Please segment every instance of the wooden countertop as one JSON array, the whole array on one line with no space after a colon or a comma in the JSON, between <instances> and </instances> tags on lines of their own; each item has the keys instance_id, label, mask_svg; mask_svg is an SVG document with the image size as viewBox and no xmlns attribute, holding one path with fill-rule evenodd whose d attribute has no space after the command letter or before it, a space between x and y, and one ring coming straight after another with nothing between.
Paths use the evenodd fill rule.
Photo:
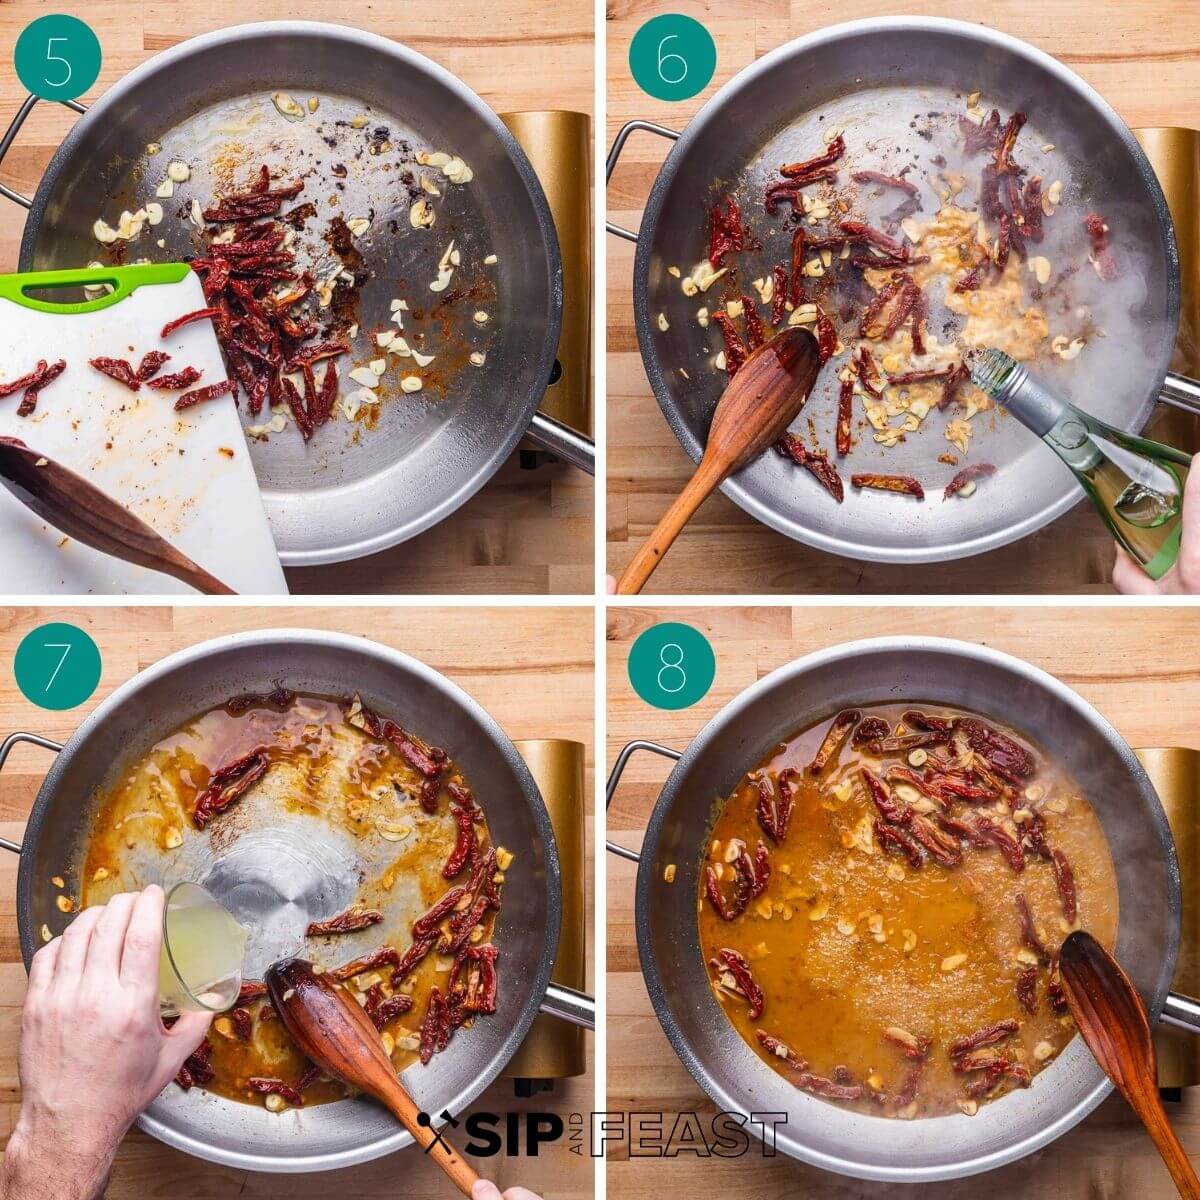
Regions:
<instances>
[{"instance_id":1,"label":"wooden countertop","mask_svg":"<svg viewBox=\"0 0 1200 1200\"><path fill-rule=\"evenodd\" d=\"M33 731L55 740L66 740L93 707L136 672L174 651L226 633L280 626L348 631L399 648L446 674L482 704L512 738L563 737L585 744L589 801L593 769L593 616L587 608L286 608L55 608L0 608L0 661L9 663L23 635L44 621L69 621L87 630L102 650L105 672L95 697L79 709L59 714L40 710L23 699L7 670L0 681L0 731ZM107 1200L143 1200L152 1194L199 1200L240 1195L283 1200L337 1196L444 1200L450 1194L444 1176L414 1148L346 1171L294 1176L257 1174L201 1162L136 1131L127 1136L117 1157ZM15 905L17 859L6 853L0 861L0 1139L6 1140L18 1112L19 1092L16 1057L25 980L17 933ZM556 1142L537 1157L478 1159L475 1167L504 1186L523 1185L555 1200L589 1200L593 1193L593 1163ZM17 841L50 759L46 752L24 745L15 749L0 778L0 835ZM593 1109L594 1082L590 1074L558 1083L552 1093L515 1101L511 1080L496 1081L474 1106L481 1111L554 1111L564 1117ZM591 943L593 889L588 885L587 931ZM589 870L592 821L588 820Z\"/></svg>"},{"instance_id":2,"label":"wooden countertop","mask_svg":"<svg viewBox=\"0 0 1200 1200\"><path fill-rule=\"evenodd\" d=\"M182 40L220 27L271 19L302 19L346 24L394 38L436 60L478 92L497 112L537 109L593 110L594 10L590 0L562 0L548 6L529 0L454 0L452 21L445 10L412 3L379 4L373 0L288 0L89 0L73 7L90 22L101 40L104 56L101 78L83 101L88 102L146 58ZM591 593L593 586L593 481L581 472L559 464L523 472L514 456L477 496L435 529L387 552L340 564L287 571L292 591L310 594L467 593ZM51 156L75 119L60 105L42 103L35 108L0 170L0 181L31 197ZM60 9L37 0L7 0L0 8L0 120L5 126L25 95L11 67L13 48L20 31L34 18ZM0 271L15 271L24 217L19 209L0 196Z\"/></svg>"},{"instance_id":3,"label":"wooden countertop","mask_svg":"<svg viewBox=\"0 0 1200 1200\"><path fill-rule=\"evenodd\" d=\"M1200 704L1200 649L1195 640L1195 612L1186 608L1143 609L1136 616L1115 607L1009 608L759 608L609 609L607 644L607 771L625 742L644 737L681 750L719 708L770 670L814 650L867 636L936 635L964 639L1019 656L1051 672L1095 706L1133 746L1200 745L1194 714ZM1097 1200L1101 1197L1169 1200L1176 1194L1151 1142L1123 1101L1112 1097L1074 1131L1024 1161L957 1183L917 1186L876 1185L823 1173L781 1156L767 1161L754 1150L741 1158L628 1159L623 1145L608 1161L608 1191L624 1200L658 1200L662 1196L712 1195L725 1200L819 1200L914 1200L935 1195L940 1200ZM668 1130L674 1113L715 1111L673 1052L654 1014L638 967L633 906L635 866L610 854L607 875L608 1110L665 1113ZM648 625L668 619L689 622L710 638L717 655L717 677L711 692L693 708L676 713L657 712L638 699L629 686L625 663L632 642ZM633 756L608 814L607 837L635 850L671 763L649 753ZM1193 1088L1167 1109L1190 1154L1200 1156L1200 1093Z\"/></svg>"},{"instance_id":4,"label":"wooden countertop","mask_svg":"<svg viewBox=\"0 0 1200 1200\"><path fill-rule=\"evenodd\" d=\"M1091 0L1007 0L987 6L958 0L818 0L730 0L717 6L686 0L666 8L657 0L619 0L610 4L607 30L608 146L625 121L641 117L680 130L719 87L745 66L788 40L833 23L900 12L985 22L1046 49L1092 83L1131 126L1200 125L1200 7L1185 0L1128 0L1103 6L1103 19ZM950 563L908 567L855 562L809 549L761 525L719 493L705 503L647 586L656 594L1111 592L1112 541L1088 506L1080 507L1034 536L985 555ZM638 355L631 290L634 245L609 236L607 288L608 362L608 564L618 574L694 469L661 415ZM677 104L653 100L634 85L626 64L630 39L644 21L662 10L689 13L704 22L717 41L718 59L715 79L698 97ZM609 219L636 230L643 203L670 146L663 139L642 132L631 137L608 189Z\"/></svg>"}]
</instances>

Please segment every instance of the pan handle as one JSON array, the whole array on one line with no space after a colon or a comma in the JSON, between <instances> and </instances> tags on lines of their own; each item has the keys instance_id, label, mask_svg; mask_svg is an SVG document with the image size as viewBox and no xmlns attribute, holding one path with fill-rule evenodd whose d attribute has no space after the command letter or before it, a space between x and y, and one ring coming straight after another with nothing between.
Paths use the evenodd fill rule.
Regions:
<instances>
[{"instance_id":1,"label":"pan handle","mask_svg":"<svg viewBox=\"0 0 1200 1200\"><path fill-rule=\"evenodd\" d=\"M39 99L36 95L30 93L21 104L0 141L0 166L13 142ZM27 210L32 207L32 201L20 193L0 183L0 194ZM72 100L62 101L63 105L82 116L87 110L86 106Z\"/></svg>"},{"instance_id":2,"label":"pan handle","mask_svg":"<svg viewBox=\"0 0 1200 1200\"><path fill-rule=\"evenodd\" d=\"M681 136L678 132L652 122L641 120L634 120L626 123L618 132L606 160L606 182L610 179L629 136L636 131L644 131L654 133L673 142ZM628 241L636 243L639 236L638 232L628 230L609 221L606 225L607 232Z\"/></svg>"},{"instance_id":3,"label":"pan handle","mask_svg":"<svg viewBox=\"0 0 1200 1200\"><path fill-rule=\"evenodd\" d=\"M1161 402L1194 415L1200 414L1200 381L1172 372L1168 372L1158 397Z\"/></svg>"},{"instance_id":4,"label":"pan handle","mask_svg":"<svg viewBox=\"0 0 1200 1200\"><path fill-rule=\"evenodd\" d=\"M578 990L552 982L548 986L540 1007L540 1012L575 1025L594 1031L595 1025L595 1002L594 998Z\"/></svg>"},{"instance_id":5,"label":"pan handle","mask_svg":"<svg viewBox=\"0 0 1200 1200\"><path fill-rule=\"evenodd\" d=\"M536 412L527 431L528 437L550 453L592 476L595 474L595 446L593 441L565 424L541 412Z\"/></svg>"},{"instance_id":6,"label":"pan handle","mask_svg":"<svg viewBox=\"0 0 1200 1200\"><path fill-rule=\"evenodd\" d=\"M18 744L23 742L39 746L57 753L62 752L62 745L37 735L23 732L15 732L7 737L0 745L0 770L2 770L11 750ZM7 839L0 837L0 847L19 855L22 851L22 846Z\"/></svg>"},{"instance_id":7,"label":"pan handle","mask_svg":"<svg viewBox=\"0 0 1200 1200\"><path fill-rule=\"evenodd\" d=\"M606 810L611 803L625 768L632 755L640 750L652 752L676 762L683 756L681 752L651 741L639 739L629 742L619 753L609 776L606 787ZM641 862L638 853L607 839L605 848L614 855L635 863Z\"/></svg>"},{"instance_id":8,"label":"pan handle","mask_svg":"<svg viewBox=\"0 0 1200 1200\"><path fill-rule=\"evenodd\" d=\"M1200 1033L1200 1001L1172 992L1167 996L1160 1019L1164 1024L1194 1033Z\"/></svg>"}]
</instances>

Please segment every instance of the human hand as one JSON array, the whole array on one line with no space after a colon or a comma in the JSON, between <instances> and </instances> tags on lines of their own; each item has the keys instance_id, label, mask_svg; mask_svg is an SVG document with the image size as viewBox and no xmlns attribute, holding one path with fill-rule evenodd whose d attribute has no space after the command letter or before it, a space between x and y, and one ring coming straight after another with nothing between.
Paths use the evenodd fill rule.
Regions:
<instances>
[{"instance_id":1,"label":"human hand","mask_svg":"<svg viewBox=\"0 0 1200 1200\"><path fill-rule=\"evenodd\" d=\"M212 1015L185 1012L168 1032L160 1018L158 975L165 898L161 888L151 886L139 894L127 893L81 912L63 934L42 947L33 958L23 1013L19 1057L21 1107L0 1174L0 1195L7 1200L88 1200L101 1194L119 1142L138 1114L159 1094L203 1038Z\"/></svg>"},{"instance_id":2,"label":"human hand","mask_svg":"<svg viewBox=\"0 0 1200 1200\"><path fill-rule=\"evenodd\" d=\"M472 1200L542 1200L536 1194L524 1188L518 1187L507 1189L502 1193L494 1183L485 1179L480 1179L475 1184L472 1191Z\"/></svg>"},{"instance_id":3,"label":"human hand","mask_svg":"<svg viewBox=\"0 0 1200 1200\"><path fill-rule=\"evenodd\" d=\"M1182 504L1182 534L1178 556L1175 565L1158 581L1151 579L1121 546L1117 546L1112 578L1113 586L1117 592L1130 595L1176 595L1200 593L1200 467L1189 473L1184 489Z\"/></svg>"}]
</instances>

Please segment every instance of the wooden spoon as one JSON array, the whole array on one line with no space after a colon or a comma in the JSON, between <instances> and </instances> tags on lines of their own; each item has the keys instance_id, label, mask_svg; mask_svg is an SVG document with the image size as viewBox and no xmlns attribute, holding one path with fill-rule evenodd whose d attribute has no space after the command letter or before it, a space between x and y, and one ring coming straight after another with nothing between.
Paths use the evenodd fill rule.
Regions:
<instances>
[{"instance_id":1,"label":"wooden spoon","mask_svg":"<svg viewBox=\"0 0 1200 1200\"><path fill-rule=\"evenodd\" d=\"M125 561L170 575L208 595L232 595L236 593L161 537L150 526L78 474L29 448L20 439L0 437L0 481L23 503L45 521L82 544Z\"/></svg>"},{"instance_id":2,"label":"wooden spoon","mask_svg":"<svg viewBox=\"0 0 1200 1200\"><path fill-rule=\"evenodd\" d=\"M1113 957L1087 931L1075 931L1064 941L1060 954L1060 970L1071 1012L1085 1041L1096 1060L1141 1119L1164 1160L1181 1197L1190 1200L1200 1199L1200 1180L1167 1118L1158 1089L1155 1051L1147 1011L1132 983Z\"/></svg>"},{"instance_id":3,"label":"wooden spoon","mask_svg":"<svg viewBox=\"0 0 1200 1200\"><path fill-rule=\"evenodd\" d=\"M293 957L271 965L265 976L272 1002L288 1033L307 1057L333 1077L376 1098L392 1112L466 1197L479 1177L471 1166L429 1124L420 1122L418 1107L399 1081L376 1026L343 986L327 975L317 975L309 962Z\"/></svg>"},{"instance_id":4,"label":"wooden spoon","mask_svg":"<svg viewBox=\"0 0 1200 1200\"><path fill-rule=\"evenodd\" d=\"M625 569L616 587L619 594L638 594L695 510L728 476L751 461L779 439L808 398L821 365L815 336L800 326L785 329L751 353L726 388L716 407L703 456L692 478Z\"/></svg>"}]
</instances>

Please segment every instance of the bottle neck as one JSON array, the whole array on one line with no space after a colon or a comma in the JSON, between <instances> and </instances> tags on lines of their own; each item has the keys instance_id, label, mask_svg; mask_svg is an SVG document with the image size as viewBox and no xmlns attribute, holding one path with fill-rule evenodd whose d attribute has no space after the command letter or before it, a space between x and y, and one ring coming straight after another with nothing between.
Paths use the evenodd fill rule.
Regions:
<instances>
[{"instance_id":1,"label":"bottle neck","mask_svg":"<svg viewBox=\"0 0 1200 1200\"><path fill-rule=\"evenodd\" d=\"M1023 365L1016 363L993 395L995 400L1052 447L1076 470L1085 470L1102 456L1092 441L1089 424L1083 413L1049 390L1028 372Z\"/></svg>"}]
</instances>

